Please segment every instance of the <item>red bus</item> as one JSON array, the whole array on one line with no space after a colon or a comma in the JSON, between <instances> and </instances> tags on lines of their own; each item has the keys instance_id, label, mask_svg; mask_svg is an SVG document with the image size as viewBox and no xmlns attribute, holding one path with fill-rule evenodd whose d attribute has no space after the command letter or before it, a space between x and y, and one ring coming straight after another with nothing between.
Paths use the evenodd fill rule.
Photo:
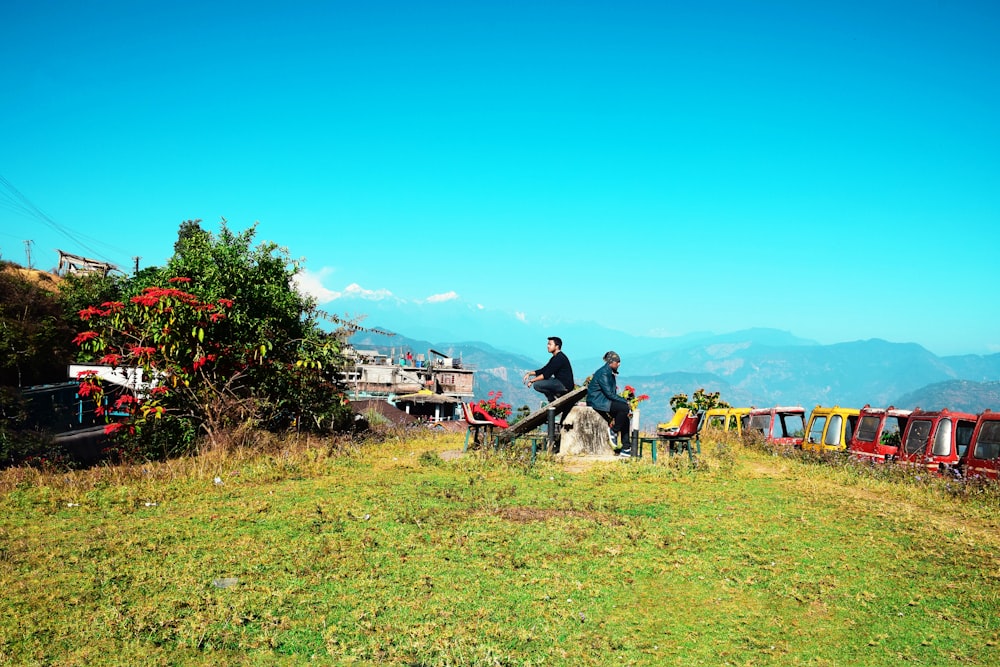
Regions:
<instances>
[{"instance_id":1,"label":"red bus","mask_svg":"<svg viewBox=\"0 0 1000 667\"><path fill-rule=\"evenodd\" d=\"M972 413L954 412L944 409L937 411L924 411L916 408L909 418L904 432L898 454L900 462L926 467L929 470L939 472L956 468L968 449L978 417Z\"/></svg>"},{"instance_id":2,"label":"red bus","mask_svg":"<svg viewBox=\"0 0 1000 667\"><path fill-rule=\"evenodd\" d=\"M860 411L858 426L850 440L848 448L857 458L881 463L893 459L897 456L902 434L912 411L897 409L893 406L886 408L873 408L866 404Z\"/></svg>"}]
</instances>

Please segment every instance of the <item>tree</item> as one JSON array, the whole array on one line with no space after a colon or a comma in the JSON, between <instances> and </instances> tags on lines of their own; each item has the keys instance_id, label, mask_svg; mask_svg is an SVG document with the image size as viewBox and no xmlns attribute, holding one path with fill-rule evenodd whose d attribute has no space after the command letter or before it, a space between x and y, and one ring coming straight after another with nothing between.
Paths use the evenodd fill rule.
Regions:
<instances>
[{"instance_id":1,"label":"tree","mask_svg":"<svg viewBox=\"0 0 1000 667\"><path fill-rule=\"evenodd\" d=\"M0 269L0 386L19 387L67 380L66 369L75 352L70 342L73 330L64 318L56 285L49 274L38 272L29 272L9 263L5 263Z\"/></svg>"},{"instance_id":2,"label":"tree","mask_svg":"<svg viewBox=\"0 0 1000 667\"><path fill-rule=\"evenodd\" d=\"M278 245L266 242L252 248L255 227L234 235L223 220L218 237L202 230L198 220L182 223L173 255L166 266L148 277L157 284L124 290L130 297L80 309L80 316L89 326L74 341L99 361L116 367L139 367L156 385L143 396L120 395L107 409L128 412L128 420L108 425L108 430L126 441L144 439L166 431L169 435L203 433L214 443L223 430L238 424L256 427L324 429L346 419L344 394L333 372L342 361L340 350L345 332L325 333L317 326L320 316L313 301L296 292L291 281L299 266ZM105 388L93 377L86 377L80 391L103 400ZM159 453L153 445L140 451L144 454Z\"/></svg>"},{"instance_id":3,"label":"tree","mask_svg":"<svg viewBox=\"0 0 1000 667\"><path fill-rule=\"evenodd\" d=\"M295 425L302 427L302 418L308 418L307 427L318 428L345 417L342 392L334 372L344 362L341 350L353 324L336 322L344 325L332 333L324 333L318 323L326 316L317 309L315 300L300 293L294 287L292 278L301 269L285 249L272 242L252 246L257 224L238 234L231 231L223 219L217 238L202 228L198 219L181 223L174 254L165 269L167 275L191 277L194 292L208 301L225 296L234 302L226 320L220 327L220 337L245 356L266 346L266 363L247 363L248 385L254 388L262 417L270 429Z\"/></svg>"},{"instance_id":4,"label":"tree","mask_svg":"<svg viewBox=\"0 0 1000 667\"><path fill-rule=\"evenodd\" d=\"M0 466L16 463L33 456L57 459L60 453L46 433L46 427L58 421L56 405L33 409L21 390L32 385L52 384L67 381L67 367L76 352L70 342L74 332L61 307L57 278L46 273L27 269L5 262L0 264Z\"/></svg>"}]
</instances>

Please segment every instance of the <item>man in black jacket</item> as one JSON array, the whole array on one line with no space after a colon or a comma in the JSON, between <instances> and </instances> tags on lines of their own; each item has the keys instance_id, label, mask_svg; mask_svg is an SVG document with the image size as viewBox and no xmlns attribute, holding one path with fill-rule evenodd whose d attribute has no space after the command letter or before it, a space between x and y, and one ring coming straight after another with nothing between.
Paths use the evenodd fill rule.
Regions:
<instances>
[{"instance_id":1,"label":"man in black jacket","mask_svg":"<svg viewBox=\"0 0 1000 667\"><path fill-rule=\"evenodd\" d=\"M545 366L536 370L526 372L523 379L526 385L533 388L543 394L549 403L572 390L575 385L572 368L568 358L561 350L563 341L558 337L548 337L547 350L552 356Z\"/></svg>"},{"instance_id":2,"label":"man in black jacket","mask_svg":"<svg viewBox=\"0 0 1000 667\"><path fill-rule=\"evenodd\" d=\"M620 355L613 351L608 351L604 356L605 364L595 372L588 385L586 404L594 409L612 424L608 430L611 447L615 449L619 433L621 438L621 449L619 456L626 458L631 457L630 428L630 407L628 402L618 394L616 378L621 361Z\"/></svg>"}]
</instances>

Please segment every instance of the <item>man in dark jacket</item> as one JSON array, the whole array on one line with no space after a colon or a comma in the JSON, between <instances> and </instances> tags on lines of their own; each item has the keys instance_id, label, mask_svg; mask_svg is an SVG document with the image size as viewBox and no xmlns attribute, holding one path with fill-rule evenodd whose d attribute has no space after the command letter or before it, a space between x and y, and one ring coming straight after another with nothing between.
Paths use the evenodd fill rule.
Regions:
<instances>
[{"instance_id":1,"label":"man in dark jacket","mask_svg":"<svg viewBox=\"0 0 1000 667\"><path fill-rule=\"evenodd\" d=\"M609 351L604 356L605 365L595 372L588 386L586 404L596 410L611 424L609 428L609 437L613 450L617 442L617 434L621 436L621 449L619 456L626 458L631 457L630 432L630 407L627 401L618 394L616 377L621 361L620 357L615 351Z\"/></svg>"},{"instance_id":2,"label":"man in dark jacket","mask_svg":"<svg viewBox=\"0 0 1000 667\"><path fill-rule=\"evenodd\" d=\"M526 385L533 388L544 395L549 403L572 390L575 384L571 365L566 355L561 351L563 341L558 337L548 337L547 342L547 350L552 356L545 366L536 370L526 372L523 379Z\"/></svg>"}]
</instances>

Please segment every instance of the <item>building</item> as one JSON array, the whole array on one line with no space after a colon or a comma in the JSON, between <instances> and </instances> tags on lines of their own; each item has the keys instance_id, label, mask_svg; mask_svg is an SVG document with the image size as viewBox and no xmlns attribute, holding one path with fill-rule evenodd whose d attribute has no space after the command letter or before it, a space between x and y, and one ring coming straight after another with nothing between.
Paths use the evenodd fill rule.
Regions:
<instances>
[{"instance_id":1,"label":"building","mask_svg":"<svg viewBox=\"0 0 1000 667\"><path fill-rule=\"evenodd\" d=\"M349 349L345 352L352 363L340 376L348 388L352 401L379 399L389 402L407 413L429 421L438 421L454 419L460 416L459 404L473 396L475 369L452 357L432 349L425 355L391 351L387 353L374 349Z\"/></svg>"}]
</instances>

